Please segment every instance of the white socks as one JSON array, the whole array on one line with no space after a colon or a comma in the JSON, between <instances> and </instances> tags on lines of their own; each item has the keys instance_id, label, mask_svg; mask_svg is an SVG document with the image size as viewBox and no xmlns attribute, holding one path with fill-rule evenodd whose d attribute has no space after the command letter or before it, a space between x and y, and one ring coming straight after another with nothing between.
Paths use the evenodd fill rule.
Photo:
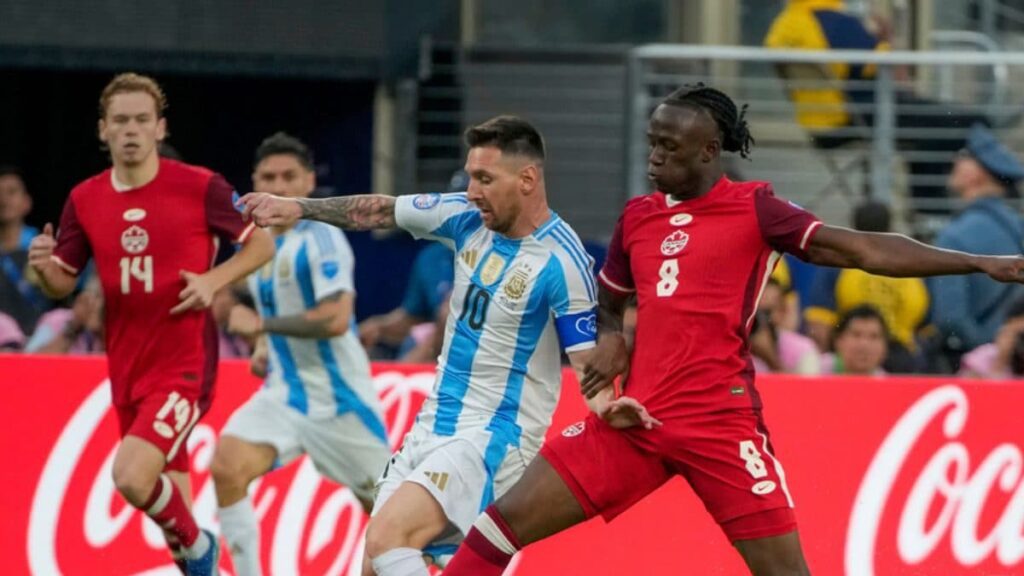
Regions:
<instances>
[{"instance_id":1,"label":"white socks","mask_svg":"<svg viewBox=\"0 0 1024 576\"><path fill-rule=\"evenodd\" d=\"M394 548L372 559L372 565L377 576L428 576L429 573L422 557L422 551L414 548Z\"/></svg>"},{"instance_id":2,"label":"white socks","mask_svg":"<svg viewBox=\"0 0 1024 576\"><path fill-rule=\"evenodd\" d=\"M261 576L261 571L259 554L260 540L260 528L251 499L247 497L227 507L219 508L218 514L222 531L229 548L236 573L240 576Z\"/></svg>"}]
</instances>

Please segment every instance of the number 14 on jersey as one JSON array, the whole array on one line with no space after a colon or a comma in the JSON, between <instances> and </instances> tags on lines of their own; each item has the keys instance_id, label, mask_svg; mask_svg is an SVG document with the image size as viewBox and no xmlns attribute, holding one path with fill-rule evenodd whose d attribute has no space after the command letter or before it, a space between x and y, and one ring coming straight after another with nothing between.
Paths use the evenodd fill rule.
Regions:
<instances>
[{"instance_id":1,"label":"number 14 on jersey","mask_svg":"<svg viewBox=\"0 0 1024 576\"><path fill-rule=\"evenodd\" d=\"M144 293L153 293L153 263L151 254L144 256L125 256L120 259L121 281L121 290L122 294L131 294L132 280L136 280L142 283L142 288Z\"/></svg>"}]
</instances>

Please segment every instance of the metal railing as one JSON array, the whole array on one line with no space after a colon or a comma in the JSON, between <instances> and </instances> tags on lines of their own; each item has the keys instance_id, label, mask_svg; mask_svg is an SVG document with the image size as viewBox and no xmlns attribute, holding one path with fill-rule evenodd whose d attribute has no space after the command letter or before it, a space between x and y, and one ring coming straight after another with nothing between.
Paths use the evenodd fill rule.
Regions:
<instances>
[{"instance_id":1,"label":"metal railing","mask_svg":"<svg viewBox=\"0 0 1024 576\"><path fill-rule=\"evenodd\" d=\"M627 158L629 189L633 195L646 192L646 123L652 109L668 91L682 84L701 82L712 84L730 93L738 103L749 103L748 119L758 143L751 162L738 163L745 178L773 180L780 193L823 212L826 219L843 221L858 197L851 197L851 190L864 190L865 195L896 204L904 214L947 214L956 204L944 192L946 174L956 152L962 145L971 120L981 119L998 128L999 135L1011 149L1022 149L1024 134L1019 127L1021 104L1010 95L1020 94L1024 83L1024 53L999 52L967 32L937 32L932 38L938 46L961 47L958 51L901 52L849 51L781 51L758 48L682 45L646 45L631 50ZM839 110L849 116L849 122L827 128L799 125L791 94L793 90L838 90L846 100ZM876 74L869 80L838 82L826 68L833 65L873 67ZM819 74L778 74L792 66L824 70ZM837 111L834 105L803 105L802 111ZM822 146L825 132L841 145ZM927 218L918 218L918 227L931 228ZM866 172L850 169L851 165L866 166ZM848 157L837 162L836 155Z\"/></svg>"}]
</instances>

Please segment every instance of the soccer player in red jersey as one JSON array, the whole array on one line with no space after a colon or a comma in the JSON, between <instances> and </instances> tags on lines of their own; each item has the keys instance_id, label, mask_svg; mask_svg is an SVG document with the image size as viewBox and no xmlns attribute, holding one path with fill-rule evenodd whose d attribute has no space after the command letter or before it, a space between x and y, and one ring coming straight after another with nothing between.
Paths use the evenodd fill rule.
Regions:
<instances>
[{"instance_id":1,"label":"soccer player in red jersey","mask_svg":"<svg viewBox=\"0 0 1024 576\"><path fill-rule=\"evenodd\" d=\"M185 446L190 431L211 403L218 358L217 330L208 308L217 290L257 269L274 255L273 241L265 231L245 224L233 203L234 190L221 176L206 169L158 157L157 144L166 136L165 96L154 79L134 74L121 74L105 87L100 98L99 138L109 148L113 167L76 185L65 204L56 240L50 224L30 244L30 262L48 296L61 299L74 289L78 275L92 257L103 288L106 308L106 344L113 400L123 437L113 463L113 479L118 490L131 505L142 511L163 527L176 562L188 574L216 574L217 544L211 533L199 530L190 510L189 462ZM217 267L211 267L220 241L242 244L237 253Z\"/></svg>"},{"instance_id":2,"label":"soccer player in red jersey","mask_svg":"<svg viewBox=\"0 0 1024 576\"><path fill-rule=\"evenodd\" d=\"M725 93L700 84L672 92L653 113L648 128L649 147L648 172L658 191L629 201L614 231L607 260L599 276L599 347L580 384L587 396L607 386L628 364L621 333L623 308L634 293L638 302L638 318L627 391L664 425L650 429L639 426L616 430L593 414L547 443L516 485L483 512L446 570L446 576L499 576L518 549L599 514L610 521L677 474L686 479L755 575L807 574L785 473L773 450L762 415L748 341L758 299L782 251L824 266L861 268L876 274L905 277L982 272L1002 282L1024 282L1024 257L981 256L934 248L897 234L866 233L821 224L813 215L775 196L767 182L734 182L723 176L720 152L738 152L746 158L752 140L742 113Z\"/></svg>"}]
</instances>

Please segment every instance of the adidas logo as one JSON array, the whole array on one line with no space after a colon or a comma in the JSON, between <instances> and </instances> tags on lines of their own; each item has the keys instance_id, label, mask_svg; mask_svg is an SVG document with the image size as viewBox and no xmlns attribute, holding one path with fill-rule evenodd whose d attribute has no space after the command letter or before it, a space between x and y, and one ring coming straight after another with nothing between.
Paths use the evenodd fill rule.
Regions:
<instances>
[{"instance_id":1,"label":"adidas logo","mask_svg":"<svg viewBox=\"0 0 1024 576\"><path fill-rule=\"evenodd\" d=\"M447 485L449 478L449 473L425 472L424 473L430 481L432 483L441 491L443 492Z\"/></svg>"}]
</instances>

